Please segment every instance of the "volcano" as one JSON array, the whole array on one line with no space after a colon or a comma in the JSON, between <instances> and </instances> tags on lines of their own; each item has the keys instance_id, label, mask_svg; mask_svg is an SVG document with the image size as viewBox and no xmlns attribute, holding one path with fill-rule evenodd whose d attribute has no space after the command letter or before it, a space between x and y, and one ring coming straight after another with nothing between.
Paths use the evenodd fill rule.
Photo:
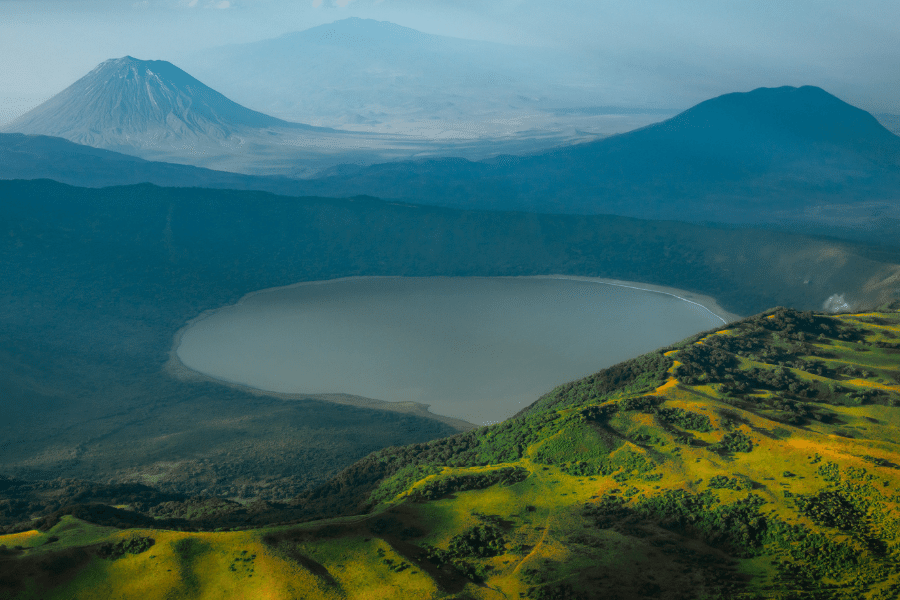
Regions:
<instances>
[{"instance_id":1,"label":"volcano","mask_svg":"<svg viewBox=\"0 0 900 600\"><path fill-rule=\"evenodd\" d=\"M55 96L7 125L4 131L61 137L80 144L141 155L140 149L171 148L193 148L199 153L209 146L240 146L246 137L267 130L329 130L286 121L257 112L235 103L169 62L156 60L146 61L128 56L105 61L89 73Z\"/></svg>"}]
</instances>

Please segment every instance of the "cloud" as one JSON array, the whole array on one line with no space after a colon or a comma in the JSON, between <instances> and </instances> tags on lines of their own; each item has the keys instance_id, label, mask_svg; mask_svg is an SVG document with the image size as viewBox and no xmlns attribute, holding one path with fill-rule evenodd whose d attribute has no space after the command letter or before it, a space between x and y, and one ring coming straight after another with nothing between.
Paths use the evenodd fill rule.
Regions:
<instances>
[{"instance_id":1,"label":"cloud","mask_svg":"<svg viewBox=\"0 0 900 600\"><path fill-rule=\"evenodd\" d=\"M210 9L219 9L221 10L235 7L235 3L231 0L207 0L201 4L200 0L182 0L182 6L189 8L196 8L200 7Z\"/></svg>"},{"instance_id":2,"label":"cloud","mask_svg":"<svg viewBox=\"0 0 900 600\"><path fill-rule=\"evenodd\" d=\"M327 7L329 6L334 7L345 8L356 0L330 0L326 3L323 2L323 0L312 0L311 4L312 8L322 8L324 3ZM376 4L380 4L383 0L374 0L373 3Z\"/></svg>"},{"instance_id":3,"label":"cloud","mask_svg":"<svg viewBox=\"0 0 900 600\"><path fill-rule=\"evenodd\" d=\"M235 2L232 0L206 0L202 3L198 0L182 0L181 5L187 8L212 8L222 10L235 7Z\"/></svg>"}]
</instances>

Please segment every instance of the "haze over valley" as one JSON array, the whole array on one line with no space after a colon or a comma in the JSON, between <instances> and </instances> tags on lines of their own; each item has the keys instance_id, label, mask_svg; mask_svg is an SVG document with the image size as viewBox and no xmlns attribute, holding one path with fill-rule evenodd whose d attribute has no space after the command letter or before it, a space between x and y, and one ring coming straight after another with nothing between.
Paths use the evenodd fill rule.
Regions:
<instances>
[{"instance_id":1,"label":"haze over valley","mask_svg":"<svg viewBox=\"0 0 900 600\"><path fill-rule=\"evenodd\" d=\"M283 120L242 107L167 61L141 60L128 56L105 61L72 85L44 103L2 127L4 131L57 136L81 144L118 151L148 159L163 160L244 173L308 177L328 167L346 163L365 164L426 156L463 156L478 159L504 152L528 151L597 137L584 132L555 130L499 133L474 132L469 135L417 135L392 131L356 132Z\"/></svg>"},{"instance_id":2,"label":"haze over valley","mask_svg":"<svg viewBox=\"0 0 900 600\"><path fill-rule=\"evenodd\" d=\"M678 111L670 107L594 105L599 89L567 53L430 35L383 21L351 18L253 44L216 47L184 58L191 75L169 62L125 57L107 60L54 97L0 127L4 131L60 136L78 143L153 159L251 174L277 174L309 178L325 168L345 163L362 164L448 155L477 160L504 154L520 154L602 137L650 124Z\"/></svg>"}]
</instances>

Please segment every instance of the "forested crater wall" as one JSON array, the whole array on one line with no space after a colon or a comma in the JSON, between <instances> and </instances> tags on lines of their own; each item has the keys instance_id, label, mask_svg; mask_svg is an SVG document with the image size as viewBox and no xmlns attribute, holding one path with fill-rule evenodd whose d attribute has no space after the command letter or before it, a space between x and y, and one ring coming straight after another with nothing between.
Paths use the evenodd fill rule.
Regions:
<instances>
[{"instance_id":1,"label":"forested crater wall","mask_svg":"<svg viewBox=\"0 0 900 600\"><path fill-rule=\"evenodd\" d=\"M718 228L615 217L465 211L391 203L367 197L349 199L289 198L258 192L166 188L144 185L100 189L75 188L48 181L8 181L0 183L0 277L4 283L0 316L0 380L5 403L0 470L21 477L102 477L112 481L158 482L172 490L252 497L275 492L291 494L318 482L377 448L431 439L455 431L447 425L412 415L400 419L377 410L340 406L330 409L314 399L284 400L228 389L214 383L177 381L163 371L175 331L204 311L232 303L250 291L293 283L363 275L416 276L509 276L559 274L595 276L669 286L714 297L726 311L747 315L777 305L816 309L836 293L856 307L895 295L898 257L866 246L760 230ZM350 434L373 423L378 422L378 436ZM268 447L249 453L261 436L270 441Z\"/></svg>"}]
</instances>

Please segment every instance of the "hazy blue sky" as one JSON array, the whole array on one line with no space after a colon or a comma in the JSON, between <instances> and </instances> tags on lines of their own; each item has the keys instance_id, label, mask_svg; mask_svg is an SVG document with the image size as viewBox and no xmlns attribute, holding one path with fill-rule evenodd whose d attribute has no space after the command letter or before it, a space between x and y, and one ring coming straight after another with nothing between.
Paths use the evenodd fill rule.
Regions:
<instances>
[{"instance_id":1,"label":"hazy blue sky","mask_svg":"<svg viewBox=\"0 0 900 600\"><path fill-rule=\"evenodd\" d=\"M681 108L722 93L764 86L814 84L872 112L900 113L900 3L895 0L738 0L634 0L627 2L581 0L0 0L0 123L69 85L103 60L128 54L145 59L177 60L194 50L229 43L259 40L352 16L386 20L431 33L520 44L569 47L596 66L596 73L628 73L650 104Z\"/></svg>"}]
</instances>

